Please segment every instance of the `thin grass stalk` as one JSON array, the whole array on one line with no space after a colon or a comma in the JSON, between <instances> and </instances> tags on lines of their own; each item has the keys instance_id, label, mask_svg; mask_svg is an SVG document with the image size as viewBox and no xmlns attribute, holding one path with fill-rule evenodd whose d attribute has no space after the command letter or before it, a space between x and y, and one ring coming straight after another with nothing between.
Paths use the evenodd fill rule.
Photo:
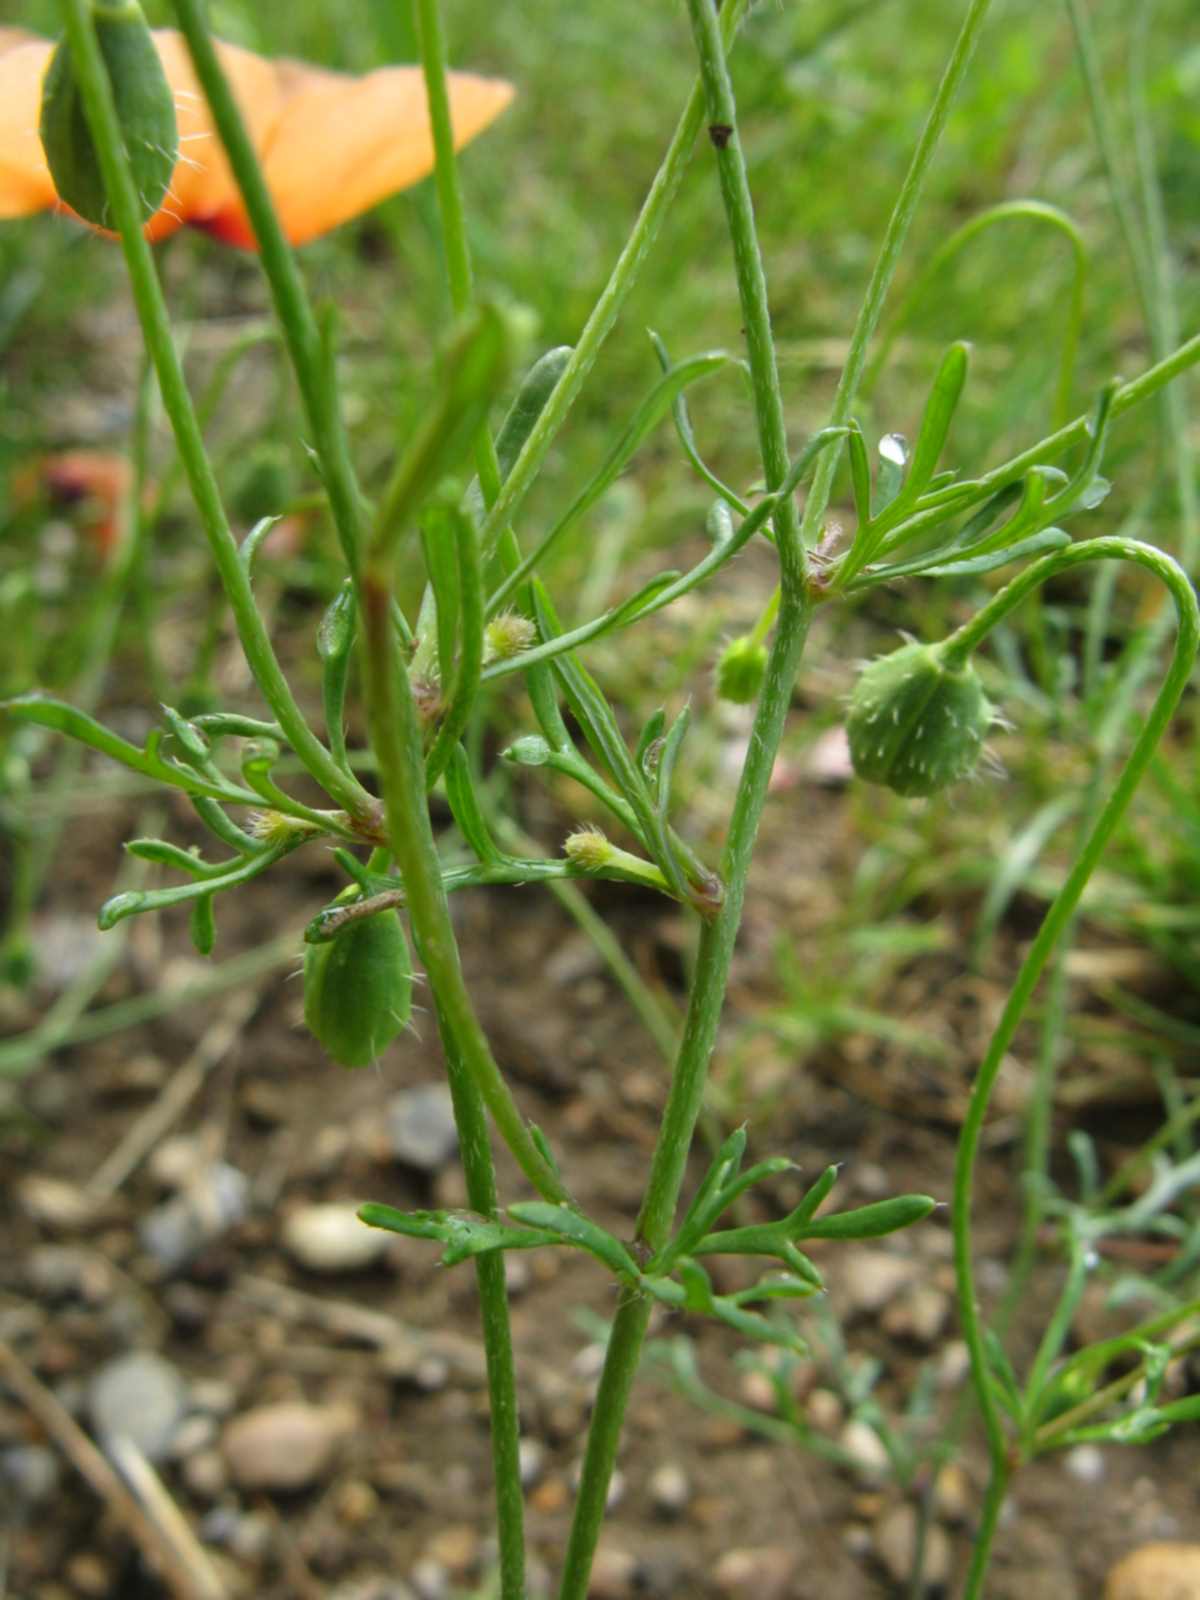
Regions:
<instances>
[{"instance_id":1,"label":"thin grass stalk","mask_svg":"<svg viewBox=\"0 0 1200 1600\"><path fill-rule=\"evenodd\" d=\"M704 119L704 92L701 83L696 82L629 237L575 345L571 357L503 485L481 531L481 542L485 557L490 555L531 487L554 440L562 426L650 252L664 218L677 193ZM726 0L721 11L722 39L728 49L748 9L749 0Z\"/></svg>"},{"instance_id":2,"label":"thin grass stalk","mask_svg":"<svg viewBox=\"0 0 1200 1600\"><path fill-rule=\"evenodd\" d=\"M520 1463L519 1410L503 1255L499 1252L479 1255L476 1263L489 1397L489 1420L497 1520L501 1600L523 1600L525 1589L524 1513ZM445 43L438 0L415 0L414 11L435 152L435 178L445 261L453 310L459 318L466 314L473 300L473 279L450 111ZM458 717L444 720L425 770L425 789L430 787L467 724L478 688L483 654L483 584L478 536L473 520L464 517L458 531L462 617L460 668L467 693L456 692ZM482 1099L464 1063L455 1060L451 1084L461 1148L473 1150L472 1164L466 1175L469 1203L483 1215L498 1216L498 1202L491 1152L484 1127L482 1138L474 1132L484 1115ZM491 430L484 422L475 445L476 468L485 505L493 505L500 491L499 465Z\"/></svg>"},{"instance_id":3,"label":"thin grass stalk","mask_svg":"<svg viewBox=\"0 0 1200 1600\"><path fill-rule=\"evenodd\" d=\"M709 136L715 152L717 171L731 240L753 390L759 448L768 492L781 486L789 467L787 435L768 301L766 279L757 240L752 199L738 125L736 103L717 12L710 0L687 0L693 39L701 67ZM802 579L806 560L798 545L799 524L794 497L789 494L776 511L773 521L782 558L797 563Z\"/></svg>"},{"instance_id":4,"label":"thin grass stalk","mask_svg":"<svg viewBox=\"0 0 1200 1600\"><path fill-rule=\"evenodd\" d=\"M172 0L174 11L253 229L283 337L295 372L314 447L322 466L322 477L347 568L356 581L365 545L363 500L350 456L335 383L331 379L322 339L292 248L284 236L258 159L238 107L218 59L201 0Z\"/></svg>"},{"instance_id":5,"label":"thin grass stalk","mask_svg":"<svg viewBox=\"0 0 1200 1600\"><path fill-rule=\"evenodd\" d=\"M1131 752L1091 832L1079 851L1022 965L978 1071L968 1105L957 1151L952 1208L955 1264L960 1318L970 1357L972 1383L985 1428L992 1471L964 1598L979 1600L1000 1504L1014 1461L990 1378L983 1320L978 1303L972 1256L971 1203L979 1144L990 1097L1003 1060L1046 965L1069 924L1088 881L1146 769L1190 677L1200 640L1200 608L1187 577L1171 558L1155 548L1122 538L1099 538L1044 556L1012 581L952 637L947 666L967 657L989 631L1045 580L1092 560L1129 560L1149 570L1166 585L1176 605L1178 628L1172 663Z\"/></svg>"},{"instance_id":6,"label":"thin grass stalk","mask_svg":"<svg viewBox=\"0 0 1200 1600\"><path fill-rule=\"evenodd\" d=\"M849 422L865 369L868 349L896 270L936 150L984 24L990 0L971 0L894 206L853 328L847 355L830 412L829 425L840 426ZM840 445L827 450L817 464L805 503L801 529L802 541L808 550L817 544L841 454ZM779 609L780 597L778 590L769 602L760 629L764 629Z\"/></svg>"},{"instance_id":7,"label":"thin grass stalk","mask_svg":"<svg viewBox=\"0 0 1200 1600\"><path fill-rule=\"evenodd\" d=\"M150 248L142 233L139 202L127 159L108 77L85 0L62 0L63 14L85 110L126 261L135 305L196 508L234 617L242 647L253 676L291 746L326 792L355 818L369 811L373 802L357 781L343 772L307 724L278 663L239 556L172 337L170 321Z\"/></svg>"}]
</instances>

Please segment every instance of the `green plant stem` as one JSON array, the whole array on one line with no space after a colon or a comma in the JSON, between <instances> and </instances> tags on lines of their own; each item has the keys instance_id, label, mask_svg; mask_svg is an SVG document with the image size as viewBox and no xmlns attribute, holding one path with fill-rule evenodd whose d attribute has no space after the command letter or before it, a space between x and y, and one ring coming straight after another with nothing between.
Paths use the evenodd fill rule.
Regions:
<instances>
[{"instance_id":1,"label":"green plant stem","mask_svg":"<svg viewBox=\"0 0 1200 1600\"><path fill-rule=\"evenodd\" d=\"M485 559L490 556L535 479L646 260L664 218L678 190L704 120L705 102L702 83L696 82L667 151L629 237L575 345L572 354L493 505L480 533ZM721 10L722 39L728 49L748 8L749 0L727 0Z\"/></svg>"},{"instance_id":2,"label":"green plant stem","mask_svg":"<svg viewBox=\"0 0 1200 1600\"><path fill-rule=\"evenodd\" d=\"M108 76L100 53L86 0L62 0L63 13L89 126L96 146L106 189L120 236L139 319L196 507L232 611L246 658L258 685L293 749L323 789L355 818L370 810L373 802L357 782L342 771L307 724L276 659L237 550L171 335L169 318L151 252L141 230L139 202L127 160Z\"/></svg>"},{"instance_id":3,"label":"green plant stem","mask_svg":"<svg viewBox=\"0 0 1200 1600\"><path fill-rule=\"evenodd\" d=\"M538 1193L548 1200L569 1204L569 1193L532 1138L515 1105L474 1012L464 980L428 810L420 727L406 666L392 621L390 570L379 571L369 561L361 585L365 642L364 668L371 742L377 754L389 845L404 882L411 926L429 979L448 1062L458 1063L470 1076L516 1160Z\"/></svg>"},{"instance_id":4,"label":"green plant stem","mask_svg":"<svg viewBox=\"0 0 1200 1600\"><path fill-rule=\"evenodd\" d=\"M489 1396L489 1417L497 1519L501 1600L525 1600L525 1543L517 1392L503 1255L497 1252L481 1254L476 1261ZM446 49L438 0L415 0L414 10L435 152L435 175L445 260L453 310L461 319L472 303L472 275L454 141L447 82ZM478 692L483 658L483 579L478 534L473 517L463 515L457 528L461 617L459 665L453 703L443 721L425 767L424 786L427 791L447 763L467 723ZM450 1086L470 1204L484 1215L497 1217L498 1205L493 1164L481 1094L464 1062L454 1059ZM475 448L476 471L485 505L493 505L501 489L500 470L494 441L486 421L480 427Z\"/></svg>"},{"instance_id":5,"label":"green plant stem","mask_svg":"<svg viewBox=\"0 0 1200 1600\"><path fill-rule=\"evenodd\" d=\"M1006 1462L994 1463L975 1524L971 1561L963 1590L963 1600L975 1600L983 1595L982 1587L990 1561L991 1551L1001 1511L1007 1494L1010 1478L1010 1470Z\"/></svg>"},{"instance_id":6,"label":"green plant stem","mask_svg":"<svg viewBox=\"0 0 1200 1600\"><path fill-rule=\"evenodd\" d=\"M971 1206L975 1164L986 1111L1000 1067L1047 962L1069 922L1107 842L1128 805L1189 679L1200 639L1200 608L1187 577L1170 557L1150 546L1122 538L1102 538L1072 546L1040 559L1013 580L951 638L945 659L948 667L966 658L992 628L1047 579L1091 560L1129 560L1149 570L1168 587L1178 612L1178 630L1172 663L1131 752L1097 820L1050 907L1021 968L977 1074L959 1142L955 1170L953 1208L954 1247L960 1318L970 1356L972 1381L985 1428L992 1471L989 1502L998 1479L1006 1481L1011 1468L1005 1431L990 1380L983 1324L977 1300L972 1255ZM965 1600L978 1600L995 1518L980 1531Z\"/></svg>"},{"instance_id":7,"label":"green plant stem","mask_svg":"<svg viewBox=\"0 0 1200 1600\"><path fill-rule=\"evenodd\" d=\"M435 155L435 180L445 263L452 307L457 317L463 317L473 300L473 278L455 148L447 78L447 54L439 0L414 0L415 29L420 49ZM499 465L492 433L486 426L480 430L475 449L476 471L486 507L494 505L502 486Z\"/></svg>"},{"instance_id":8,"label":"green plant stem","mask_svg":"<svg viewBox=\"0 0 1200 1600\"><path fill-rule=\"evenodd\" d=\"M742 911L751 856L811 618L811 603L805 592L804 549L827 504L837 452L829 449L818 464L799 540L780 539L781 580L776 631L734 804L720 870L727 892L718 913L701 930L687 1016L638 1223L638 1237L655 1254L667 1245L711 1059ZM593 1414L560 1590L560 1600L584 1600L621 1428L651 1311L645 1300L624 1299L614 1321ZM832 421L845 423L871 336L930 158L986 10L987 0L973 0L901 198L860 315ZM727 209L744 312L758 291L752 281L761 270L751 207L735 194ZM697 0L688 0L699 40L706 105L729 108L728 80ZM753 365L766 353L773 362L768 321L764 348L757 338L747 342L756 401L771 416L772 371ZM741 188L736 170L723 179L731 191Z\"/></svg>"},{"instance_id":9,"label":"green plant stem","mask_svg":"<svg viewBox=\"0 0 1200 1600\"><path fill-rule=\"evenodd\" d=\"M788 472L789 456L785 419L769 311L766 278L756 235L752 200L738 126L735 97L728 69L718 13L711 0L687 0L693 36L700 65L709 129L731 242L750 367L760 453L768 492L778 490ZM780 503L773 520L782 558L785 546L803 576L805 561L803 549L798 545L799 525L794 497L790 494Z\"/></svg>"},{"instance_id":10,"label":"green plant stem","mask_svg":"<svg viewBox=\"0 0 1200 1600\"><path fill-rule=\"evenodd\" d=\"M655 1254L666 1246L700 1109L742 911L751 855L808 630L810 612L803 598L784 598L734 806L720 870L726 889L724 901L713 920L702 925L687 1015L638 1225L638 1238ZM617 1310L594 1407L560 1590L560 1600L584 1600L626 1408L652 1308L648 1297L625 1296Z\"/></svg>"},{"instance_id":11,"label":"green plant stem","mask_svg":"<svg viewBox=\"0 0 1200 1600\"><path fill-rule=\"evenodd\" d=\"M349 573L357 579L364 542L363 502L350 456L329 356L310 305L296 259L279 223L260 163L216 53L202 0L171 0L216 129L244 203L257 243L283 337L294 369L333 518Z\"/></svg>"}]
</instances>

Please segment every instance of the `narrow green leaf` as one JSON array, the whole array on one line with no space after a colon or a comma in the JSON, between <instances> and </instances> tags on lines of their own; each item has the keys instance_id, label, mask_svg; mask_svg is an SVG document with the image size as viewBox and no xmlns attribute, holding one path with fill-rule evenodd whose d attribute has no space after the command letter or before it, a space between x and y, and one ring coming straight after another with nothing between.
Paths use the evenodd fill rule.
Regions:
<instances>
[{"instance_id":1,"label":"narrow green leaf","mask_svg":"<svg viewBox=\"0 0 1200 1600\"><path fill-rule=\"evenodd\" d=\"M848 1211L815 1218L804 1224L800 1231L791 1233L794 1239L859 1239L879 1237L916 1223L935 1209L937 1202L929 1196L911 1194L898 1196Z\"/></svg>"},{"instance_id":2,"label":"narrow green leaf","mask_svg":"<svg viewBox=\"0 0 1200 1600\"><path fill-rule=\"evenodd\" d=\"M211 954L215 944L216 930L213 892L194 900L189 923L189 931L193 945L199 954L206 957Z\"/></svg>"},{"instance_id":3,"label":"narrow green leaf","mask_svg":"<svg viewBox=\"0 0 1200 1600\"><path fill-rule=\"evenodd\" d=\"M471 775L469 759L460 743L455 749L443 775L446 797L459 830L469 847L481 862L497 862L504 859L503 853L496 846L479 803Z\"/></svg>"},{"instance_id":4,"label":"narrow green leaf","mask_svg":"<svg viewBox=\"0 0 1200 1600\"><path fill-rule=\"evenodd\" d=\"M636 1286L641 1276L636 1263L625 1247L613 1236L593 1221L567 1206L540 1201L516 1203L507 1209L516 1220L557 1235L564 1241L593 1254L624 1282Z\"/></svg>"},{"instance_id":5,"label":"narrow green leaf","mask_svg":"<svg viewBox=\"0 0 1200 1600\"><path fill-rule=\"evenodd\" d=\"M943 359L931 389L908 469L904 496L914 498L926 489L932 479L965 384L969 361L969 345L960 341L950 346Z\"/></svg>"}]
</instances>

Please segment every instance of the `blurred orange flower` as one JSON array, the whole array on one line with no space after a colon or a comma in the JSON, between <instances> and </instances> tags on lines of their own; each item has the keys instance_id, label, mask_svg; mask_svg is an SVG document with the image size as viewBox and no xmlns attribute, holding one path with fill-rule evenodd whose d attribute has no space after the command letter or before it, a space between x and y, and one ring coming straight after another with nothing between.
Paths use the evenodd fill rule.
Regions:
<instances>
[{"instance_id":1,"label":"blurred orange flower","mask_svg":"<svg viewBox=\"0 0 1200 1600\"><path fill-rule=\"evenodd\" d=\"M285 232L293 244L301 244L333 228L427 175L435 164L423 79L420 68L394 65L357 77L285 59L271 60L220 41L217 50L256 149ZM255 248L252 231L181 37L175 30L158 30L153 36L176 100L181 150L165 205L146 223L146 237L160 240L185 224L199 227L233 245ZM20 29L0 28L0 220L61 207L38 136L41 83L53 49L52 42ZM460 147L488 125L510 102L514 89L504 81L453 72L448 82L455 139Z\"/></svg>"},{"instance_id":2,"label":"blurred orange flower","mask_svg":"<svg viewBox=\"0 0 1200 1600\"><path fill-rule=\"evenodd\" d=\"M121 508L130 491L132 467L126 458L110 452L81 449L60 452L40 458L14 476L12 487L15 503L25 506L43 497L56 509L74 511L74 520L102 562L112 556L118 543Z\"/></svg>"}]
</instances>

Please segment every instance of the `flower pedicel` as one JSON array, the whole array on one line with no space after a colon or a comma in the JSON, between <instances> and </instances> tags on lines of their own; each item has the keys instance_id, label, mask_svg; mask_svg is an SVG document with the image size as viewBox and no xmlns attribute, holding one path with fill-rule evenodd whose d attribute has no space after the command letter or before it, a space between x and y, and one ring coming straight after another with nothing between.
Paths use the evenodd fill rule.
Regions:
<instances>
[{"instance_id":1,"label":"flower pedicel","mask_svg":"<svg viewBox=\"0 0 1200 1600\"><path fill-rule=\"evenodd\" d=\"M391 65L358 77L286 59L271 60L221 41L216 48L248 128L285 233L292 244L308 242L429 174L435 163L421 68ZM147 238L161 240L185 224L201 228L228 243L252 250L256 242L181 36L174 30L155 30L153 42L174 97L179 155L162 203L145 224ZM51 41L17 28L0 28L0 221L57 207L69 209L56 187L38 134L43 84L55 47ZM455 141L460 148L493 121L510 102L514 89L502 80L456 72L448 77Z\"/></svg>"}]
</instances>

